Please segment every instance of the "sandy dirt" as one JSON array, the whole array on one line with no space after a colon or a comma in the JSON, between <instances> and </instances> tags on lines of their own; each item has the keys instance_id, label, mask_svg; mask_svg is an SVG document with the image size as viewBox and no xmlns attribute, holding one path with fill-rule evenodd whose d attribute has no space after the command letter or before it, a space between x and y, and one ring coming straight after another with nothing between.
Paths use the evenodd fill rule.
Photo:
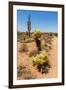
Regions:
<instances>
[{"instance_id":1,"label":"sandy dirt","mask_svg":"<svg viewBox=\"0 0 66 90\"><path fill-rule=\"evenodd\" d=\"M19 52L20 46L21 48L21 44L22 43L18 42L18 59L17 57L18 65L17 64L18 68L21 64L22 67L22 65L27 66L27 69L29 69L31 73L32 76L36 77L36 79L40 79L43 78L41 79L48 78L56 78L58 75L58 38L56 37L54 37L52 43L52 49L48 51L49 54L48 59L49 57L49 62L51 66L51 67L46 75L45 73L43 74L36 69L32 64L32 61L30 56L29 58L29 53L30 52L33 50L37 49L36 48L35 42L27 43L28 48L29 48L29 52L28 52L24 53L26 52ZM16 78L18 79L23 79L21 76L19 77ZM42 42L43 42L43 41L42 40Z\"/></svg>"}]
</instances>

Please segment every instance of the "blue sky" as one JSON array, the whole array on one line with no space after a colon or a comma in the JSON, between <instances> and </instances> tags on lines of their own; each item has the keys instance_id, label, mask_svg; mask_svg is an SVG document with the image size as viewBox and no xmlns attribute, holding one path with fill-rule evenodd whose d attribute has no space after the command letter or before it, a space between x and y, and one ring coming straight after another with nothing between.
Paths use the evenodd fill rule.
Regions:
<instances>
[{"instance_id":1,"label":"blue sky","mask_svg":"<svg viewBox=\"0 0 66 90\"><path fill-rule=\"evenodd\" d=\"M18 31L23 32L27 31L27 22L29 14L31 17L30 20L31 18L31 30L32 32L35 31L36 28L38 28L42 31L40 32L58 32L58 12L54 11L39 11L25 10L17 10L17 26L18 24L17 28L18 26Z\"/></svg>"}]
</instances>

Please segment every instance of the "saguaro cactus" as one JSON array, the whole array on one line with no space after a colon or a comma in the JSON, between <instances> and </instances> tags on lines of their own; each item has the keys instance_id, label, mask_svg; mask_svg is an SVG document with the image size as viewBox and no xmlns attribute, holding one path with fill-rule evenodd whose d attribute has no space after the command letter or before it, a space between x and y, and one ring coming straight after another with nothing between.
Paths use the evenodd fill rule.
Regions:
<instances>
[{"instance_id":1,"label":"saguaro cactus","mask_svg":"<svg viewBox=\"0 0 66 90\"><path fill-rule=\"evenodd\" d=\"M29 14L27 24L28 34L30 38L30 34L31 26L30 15Z\"/></svg>"}]
</instances>

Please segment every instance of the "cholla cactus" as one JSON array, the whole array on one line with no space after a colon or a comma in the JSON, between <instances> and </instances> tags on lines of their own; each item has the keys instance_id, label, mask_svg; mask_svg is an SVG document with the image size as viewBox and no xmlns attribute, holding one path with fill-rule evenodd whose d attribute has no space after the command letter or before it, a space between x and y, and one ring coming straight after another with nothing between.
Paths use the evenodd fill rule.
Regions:
<instances>
[{"instance_id":1,"label":"cholla cactus","mask_svg":"<svg viewBox=\"0 0 66 90\"><path fill-rule=\"evenodd\" d=\"M34 33L35 38L38 37L36 38L40 38L41 34L40 29L36 29Z\"/></svg>"},{"instance_id":2,"label":"cholla cactus","mask_svg":"<svg viewBox=\"0 0 66 90\"><path fill-rule=\"evenodd\" d=\"M49 67L48 60L48 56L46 52L41 52L41 53L37 55L32 57L33 65L34 66L38 69L39 72L43 73L47 73L48 71L48 65Z\"/></svg>"},{"instance_id":3,"label":"cholla cactus","mask_svg":"<svg viewBox=\"0 0 66 90\"><path fill-rule=\"evenodd\" d=\"M40 29L36 29L34 33L35 40L37 48L38 48L38 51L41 51L41 43L40 39L41 35Z\"/></svg>"},{"instance_id":4,"label":"cholla cactus","mask_svg":"<svg viewBox=\"0 0 66 90\"><path fill-rule=\"evenodd\" d=\"M41 52L41 53L37 55L32 57L33 64L38 66L40 63L42 65L43 64L48 60L48 56L46 52Z\"/></svg>"}]
</instances>

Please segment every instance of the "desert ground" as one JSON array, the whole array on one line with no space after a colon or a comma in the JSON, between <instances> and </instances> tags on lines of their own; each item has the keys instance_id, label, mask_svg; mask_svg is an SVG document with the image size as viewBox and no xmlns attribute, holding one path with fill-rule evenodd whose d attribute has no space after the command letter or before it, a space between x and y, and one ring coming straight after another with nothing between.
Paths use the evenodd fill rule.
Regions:
<instances>
[{"instance_id":1,"label":"desert ground","mask_svg":"<svg viewBox=\"0 0 66 90\"><path fill-rule=\"evenodd\" d=\"M17 54L18 52L17 56L18 54L17 59L18 64L17 67L17 79L20 80L25 79L23 80L28 79L37 79L52 78L56 78L58 75L58 36L53 36L51 43L51 49L48 49L47 53L48 52L49 63L51 67L49 68L48 73L42 73L37 70L36 67L33 66L32 61L31 54L33 50L34 53L37 49L35 42L36 41L33 41L26 43L26 45L28 49L28 50L29 51L25 52L20 51L22 47L23 43L23 42L18 41L17 44L18 48L17 49ZM44 39L41 39L42 51L43 49L44 51L43 46L45 43Z\"/></svg>"}]
</instances>

